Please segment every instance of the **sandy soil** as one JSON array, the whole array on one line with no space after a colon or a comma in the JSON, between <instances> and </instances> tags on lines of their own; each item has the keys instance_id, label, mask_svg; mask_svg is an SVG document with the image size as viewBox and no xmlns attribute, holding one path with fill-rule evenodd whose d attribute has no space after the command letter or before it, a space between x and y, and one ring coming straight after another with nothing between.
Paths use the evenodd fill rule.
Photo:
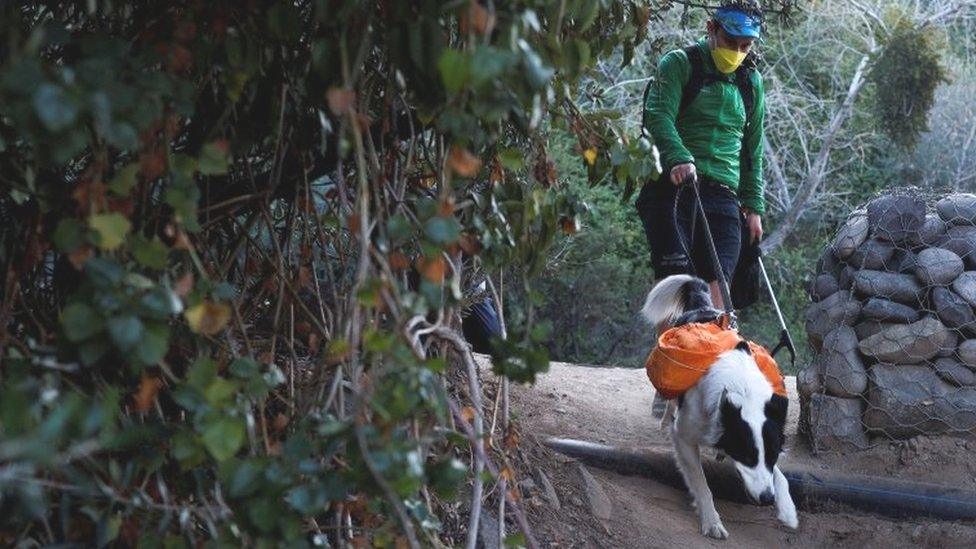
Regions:
<instances>
[{"instance_id":1,"label":"sandy soil","mask_svg":"<svg viewBox=\"0 0 976 549\"><path fill-rule=\"evenodd\" d=\"M799 531L791 532L778 525L772 509L718 502L718 510L731 537L724 543L700 537L687 494L647 479L589 468L611 500L613 510L608 521L595 518L586 506L577 462L537 445L527 451L530 461L547 473L562 503L558 511L533 489L525 491L542 546L557 547L787 547L976 547L976 524L924 520L894 521L841 509L801 514ZM527 439L539 441L551 436L573 438L628 448L651 448L666 452L670 447L667 436L650 416L653 390L642 370L591 367L553 362L551 370L532 387L513 387L513 413ZM835 469L839 472L900 477L964 487L976 487L976 459L972 458L975 443L950 439L917 439L904 443L881 443L867 452L812 457L796 435L784 463L793 468ZM792 395L790 434L795 434L798 407Z\"/></svg>"}]
</instances>

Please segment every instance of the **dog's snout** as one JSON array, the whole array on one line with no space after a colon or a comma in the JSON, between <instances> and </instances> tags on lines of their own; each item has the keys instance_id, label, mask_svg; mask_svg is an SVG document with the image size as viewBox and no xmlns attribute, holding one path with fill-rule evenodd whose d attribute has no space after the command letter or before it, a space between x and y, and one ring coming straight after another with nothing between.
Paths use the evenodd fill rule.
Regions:
<instances>
[{"instance_id":1,"label":"dog's snout","mask_svg":"<svg viewBox=\"0 0 976 549\"><path fill-rule=\"evenodd\" d=\"M766 488L760 495L760 505L767 506L773 504L775 499L772 490Z\"/></svg>"}]
</instances>

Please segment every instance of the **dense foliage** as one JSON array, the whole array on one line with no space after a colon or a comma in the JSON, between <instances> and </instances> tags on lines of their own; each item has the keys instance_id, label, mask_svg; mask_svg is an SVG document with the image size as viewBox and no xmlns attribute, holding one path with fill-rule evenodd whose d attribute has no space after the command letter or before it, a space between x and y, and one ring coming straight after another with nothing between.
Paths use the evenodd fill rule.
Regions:
<instances>
[{"instance_id":1,"label":"dense foliage","mask_svg":"<svg viewBox=\"0 0 976 549\"><path fill-rule=\"evenodd\" d=\"M890 36L886 36L889 45L881 50L871 72L872 80L879 90L889 90L889 92L876 94L874 109L880 127L893 142L905 148L911 149L916 145L920 134L928 129L928 116L934 103L936 90L940 84L947 82L947 69L943 66L942 53L945 49L943 32L929 25L920 25L896 9L888 16L895 20L891 25Z\"/></svg>"},{"instance_id":2,"label":"dense foliage","mask_svg":"<svg viewBox=\"0 0 976 549\"><path fill-rule=\"evenodd\" d=\"M614 49L632 50L645 39L650 2L589 0L514 2L217 1L209 2L6 2L0 19L0 193L2 292L0 318L0 541L178 544L218 538L234 544L288 543L410 545L459 542L476 522L485 482L495 482L521 521L505 453L518 441L507 420L485 422L479 375L457 327L479 277L512 264L510 284L532 295L528 277L540 270L556 231L573 230L579 206L562 194L542 128L560 116L575 128L601 128L574 111L567 95L580 74ZM497 345L495 370L515 380L528 381L547 367L546 330L528 307L508 314L508 340Z\"/></svg>"}]
</instances>

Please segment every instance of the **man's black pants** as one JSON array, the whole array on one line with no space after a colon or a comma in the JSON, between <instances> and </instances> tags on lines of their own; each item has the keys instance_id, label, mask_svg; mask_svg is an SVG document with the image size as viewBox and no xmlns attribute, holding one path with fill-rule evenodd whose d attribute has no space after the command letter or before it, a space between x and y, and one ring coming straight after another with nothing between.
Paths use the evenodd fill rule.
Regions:
<instances>
[{"instance_id":1,"label":"man's black pants","mask_svg":"<svg viewBox=\"0 0 976 549\"><path fill-rule=\"evenodd\" d=\"M651 181L644 185L635 203L638 214L643 224L651 251L652 264L656 280L675 274L693 274L710 283L717 279L708 245L705 239L705 231L695 203L694 191L690 186L677 187L663 176L659 181ZM738 200L734 192L723 184L706 180L700 180L699 187L702 203L719 259L719 263L727 281L731 280L739 256L742 239L742 217ZM677 224L675 218L675 199L678 195L677 214Z\"/></svg>"}]
</instances>

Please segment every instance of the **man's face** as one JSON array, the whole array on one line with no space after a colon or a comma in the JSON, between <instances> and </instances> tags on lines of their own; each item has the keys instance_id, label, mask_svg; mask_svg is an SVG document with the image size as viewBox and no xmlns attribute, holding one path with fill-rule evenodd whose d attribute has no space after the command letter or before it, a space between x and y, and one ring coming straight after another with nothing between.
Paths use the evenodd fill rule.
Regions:
<instances>
[{"instance_id":1,"label":"man's face","mask_svg":"<svg viewBox=\"0 0 976 549\"><path fill-rule=\"evenodd\" d=\"M708 33L709 37L712 42L712 47L720 47L745 53L749 52L755 40L754 38L748 37L734 37L725 32L717 21L713 20L708 20Z\"/></svg>"}]
</instances>

